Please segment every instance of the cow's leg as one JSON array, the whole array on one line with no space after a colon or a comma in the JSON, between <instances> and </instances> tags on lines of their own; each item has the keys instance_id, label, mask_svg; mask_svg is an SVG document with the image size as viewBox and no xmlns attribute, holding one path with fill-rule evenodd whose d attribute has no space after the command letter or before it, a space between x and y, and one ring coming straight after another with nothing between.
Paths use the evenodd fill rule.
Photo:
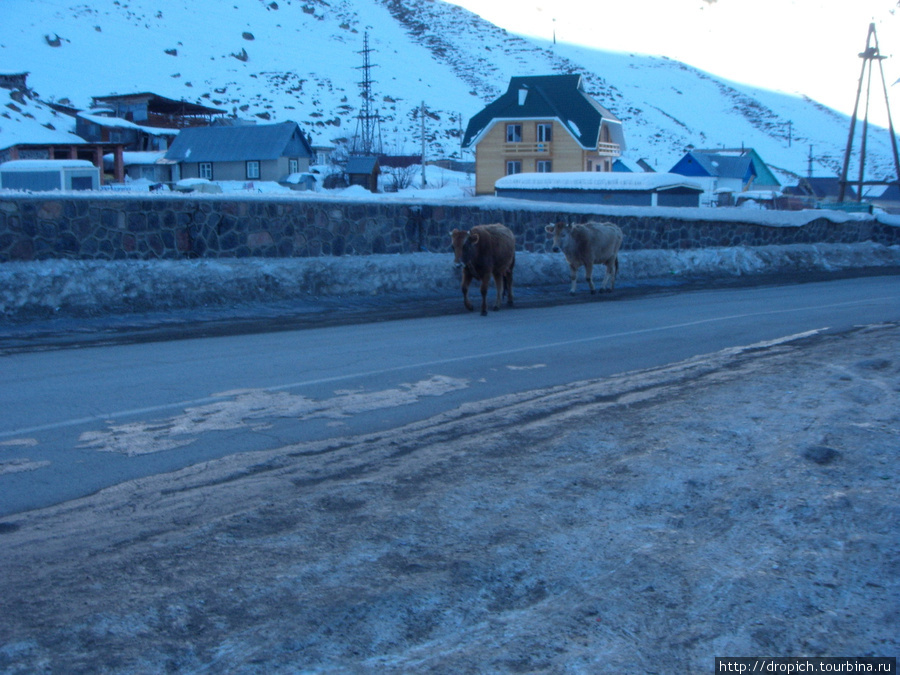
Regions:
<instances>
[{"instance_id":1,"label":"cow's leg","mask_svg":"<svg viewBox=\"0 0 900 675\"><path fill-rule=\"evenodd\" d=\"M487 316L487 296L490 278L490 274L484 274L481 279L480 291L482 297L482 301L481 316Z\"/></svg>"},{"instance_id":2,"label":"cow's leg","mask_svg":"<svg viewBox=\"0 0 900 675\"><path fill-rule=\"evenodd\" d=\"M507 303L510 307L514 305L513 290L513 273L511 269L504 275L505 291L508 297L507 299Z\"/></svg>"},{"instance_id":3,"label":"cow's leg","mask_svg":"<svg viewBox=\"0 0 900 675\"><path fill-rule=\"evenodd\" d=\"M595 294L596 291L592 276L593 274L593 262L585 262L585 273L586 279L590 289L590 294Z\"/></svg>"},{"instance_id":4,"label":"cow's leg","mask_svg":"<svg viewBox=\"0 0 900 675\"><path fill-rule=\"evenodd\" d=\"M570 263L570 277L571 281L570 294L575 296L577 285L577 276L579 267L574 264Z\"/></svg>"},{"instance_id":5,"label":"cow's leg","mask_svg":"<svg viewBox=\"0 0 900 675\"><path fill-rule=\"evenodd\" d=\"M610 262L608 261L603 263L604 267L604 276L599 288L600 292L604 292L607 288L610 281Z\"/></svg>"},{"instance_id":6,"label":"cow's leg","mask_svg":"<svg viewBox=\"0 0 900 675\"><path fill-rule=\"evenodd\" d=\"M465 307L468 311L473 311L474 308L468 297L468 291L472 279L472 275L467 268L463 268L461 288Z\"/></svg>"},{"instance_id":7,"label":"cow's leg","mask_svg":"<svg viewBox=\"0 0 900 675\"><path fill-rule=\"evenodd\" d=\"M495 303L492 310L496 311L499 310L501 305L504 286L504 274L497 272L493 273L496 292Z\"/></svg>"},{"instance_id":8,"label":"cow's leg","mask_svg":"<svg viewBox=\"0 0 900 675\"><path fill-rule=\"evenodd\" d=\"M603 287L605 290L608 286L608 291L613 292L614 288L618 264L617 258L614 258L606 262L606 270Z\"/></svg>"}]
</instances>

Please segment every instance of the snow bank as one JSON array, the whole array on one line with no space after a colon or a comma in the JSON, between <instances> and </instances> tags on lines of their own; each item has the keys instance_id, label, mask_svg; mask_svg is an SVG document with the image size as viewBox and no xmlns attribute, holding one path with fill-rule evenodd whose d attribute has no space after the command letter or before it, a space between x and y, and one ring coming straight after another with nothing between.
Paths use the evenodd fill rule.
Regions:
<instances>
[{"instance_id":1,"label":"snow bank","mask_svg":"<svg viewBox=\"0 0 900 675\"><path fill-rule=\"evenodd\" d=\"M0 264L0 312L6 321L52 315L90 315L156 311L246 303L347 296L371 296L405 294L457 295L459 276L450 254L415 253L411 254L279 259L234 259L159 261L88 261L54 260ZM850 268L900 266L900 248L867 243L850 245L828 244L668 251L660 250L624 251L620 257L619 287L653 280L752 275L780 271L835 271ZM561 253L517 253L516 283L517 287L568 286L568 269Z\"/></svg>"},{"instance_id":2,"label":"snow bank","mask_svg":"<svg viewBox=\"0 0 900 675\"><path fill-rule=\"evenodd\" d=\"M0 168L5 172L57 171L63 168L81 168L94 169L95 167L90 161L73 159L20 159L16 160L11 160L0 164Z\"/></svg>"},{"instance_id":3,"label":"snow bank","mask_svg":"<svg viewBox=\"0 0 900 675\"><path fill-rule=\"evenodd\" d=\"M495 185L497 189L543 190L560 189L642 191L660 190L681 187L688 187L703 190L701 183L679 174L657 172L653 173L601 172L552 172L548 173L522 173L506 176L496 181Z\"/></svg>"}]
</instances>

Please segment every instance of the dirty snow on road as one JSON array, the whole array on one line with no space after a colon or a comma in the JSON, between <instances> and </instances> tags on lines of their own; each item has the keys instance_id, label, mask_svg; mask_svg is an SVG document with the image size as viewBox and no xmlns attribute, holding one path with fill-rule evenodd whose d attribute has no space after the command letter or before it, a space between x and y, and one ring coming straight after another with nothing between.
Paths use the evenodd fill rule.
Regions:
<instances>
[{"instance_id":1,"label":"dirty snow on road","mask_svg":"<svg viewBox=\"0 0 900 675\"><path fill-rule=\"evenodd\" d=\"M479 402L391 432L343 438L230 457L169 474L118 485L83 499L0 521L4 591L0 598L0 668L5 672L215 672L408 673L711 672L715 655L896 655L900 649L900 519L897 448L900 437L900 326L878 325L835 334L824 332L694 358L684 363Z\"/></svg>"}]
</instances>

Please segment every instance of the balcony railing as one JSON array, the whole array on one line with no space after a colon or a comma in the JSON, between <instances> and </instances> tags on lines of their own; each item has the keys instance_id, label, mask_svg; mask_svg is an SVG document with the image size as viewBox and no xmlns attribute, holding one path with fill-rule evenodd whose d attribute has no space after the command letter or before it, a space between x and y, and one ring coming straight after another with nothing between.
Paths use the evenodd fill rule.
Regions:
<instances>
[{"instance_id":1,"label":"balcony railing","mask_svg":"<svg viewBox=\"0 0 900 675\"><path fill-rule=\"evenodd\" d=\"M548 142L526 143L522 142L520 143L507 143L504 147L504 154L509 155L537 155L550 153L552 149L552 143ZM598 155L606 157L617 157L621 156L621 148L619 144L613 143L598 143L597 151Z\"/></svg>"},{"instance_id":2,"label":"balcony railing","mask_svg":"<svg viewBox=\"0 0 900 675\"><path fill-rule=\"evenodd\" d=\"M621 148L619 144L613 143L604 143L600 142L597 149L598 154L602 156L617 157L621 156Z\"/></svg>"},{"instance_id":3,"label":"balcony railing","mask_svg":"<svg viewBox=\"0 0 900 675\"><path fill-rule=\"evenodd\" d=\"M551 143L547 142L539 142L537 143L507 143L504 150L505 154L543 154L551 152Z\"/></svg>"}]
</instances>

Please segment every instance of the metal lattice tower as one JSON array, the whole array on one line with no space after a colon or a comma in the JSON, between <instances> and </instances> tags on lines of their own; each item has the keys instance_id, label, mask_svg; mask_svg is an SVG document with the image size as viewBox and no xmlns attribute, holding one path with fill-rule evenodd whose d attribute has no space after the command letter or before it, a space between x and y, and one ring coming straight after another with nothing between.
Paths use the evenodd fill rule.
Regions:
<instances>
[{"instance_id":1,"label":"metal lattice tower","mask_svg":"<svg viewBox=\"0 0 900 675\"><path fill-rule=\"evenodd\" d=\"M871 95L872 63L878 62L887 113L888 123L895 168L895 183L900 181L900 158L898 158L898 149L890 112L888 93L883 71L882 62L886 57L880 54L874 22L869 24L865 51L859 54L863 61L844 159L840 183L839 202L843 202L847 185L852 182L847 179L860 101L864 79L866 83L866 97L863 120L858 179L857 202L862 200L864 185L885 185L891 182L864 180L864 170L868 129L868 114Z\"/></svg>"},{"instance_id":2,"label":"metal lattice tower","mask_svg":"<svg viewBox=\"0 0 900 675\"><path fill-rule=\"evenodd\" d=\"M373 66L370 61L370 55L372 51L369 46L368 31L364 35L364 49L359 53L363 55L363 64L360 68L363 72L363 79L360 83L362 104L357 119L357 128L352 147L351 154L364 156L381 155L382 151L381 124L380 115L373 105L371 70Z\"/></svg>"}]
</instances>

